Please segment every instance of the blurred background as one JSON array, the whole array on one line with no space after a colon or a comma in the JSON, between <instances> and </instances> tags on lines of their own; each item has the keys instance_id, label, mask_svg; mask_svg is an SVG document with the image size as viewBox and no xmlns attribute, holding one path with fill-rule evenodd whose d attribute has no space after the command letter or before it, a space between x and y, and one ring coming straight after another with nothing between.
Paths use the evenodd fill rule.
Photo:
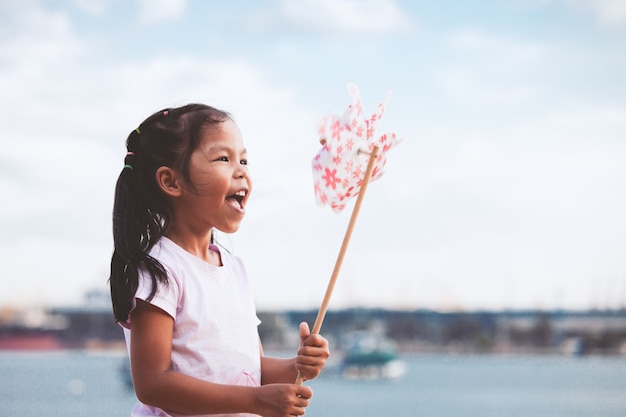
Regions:
<instances>
[{"instance_id":1,"label":"blurred background","mask_svg":"<svg viewBox=\"0 0 626 417\"><path fill-rule=\"evenodd\" d=\"M317 126L324 113L342 114L350 101L345 85L351 81L359 85L366 115L392 90L392 96L378 133L393 131L405 139L390 155L385 175L369 188L335 292L326 328L338 351L349 351L349 342L334 335L365 331L390 340L398 352L409 355L402 378L420 377L420 370L455 353L500 353L562 358L554 362L533 364L561 381L586 381L587 385L563 385L547 381L545 398L563 398L562 415L582 415L604 403L603 415L624 415L626 404L616 393L625 388L609 372L624 371L623 355L626 350L626 121L626 2L619 0L493 0L432 2L400 0L293 0L210 2L183 0L66 0L11 0L0 3L0 263L2 270L0 306L2 402L14 406L0 415L23 415L33 400L10 391L17 374L24 375L26 385L43 378L23 370L33 364L48 376L57 373L48 367L85 362L85 369L102 366L104 357L116 366L124 352L119 329L113 324L107 292L108 267L112 250L111 215L115 182L123 165L125 137L152 112L190 102L204 102L231 112L243 132L255 185L242 228L236 234L218 236L223 245L244 259L253 282L265 340L275 351L289 350L298 319L312 320L322 299L352 208L338 215L314 202L310 163L319 148ZM496 404L490 399L495 386L486 384L483 396L465 394L473 382L421 398L434 408L413 405L391 411L422 410L424 415L560 415L535 389L521 390L530 396L512 409L513 387ZM88 397L90 377L61 374L64 381L56 384L74 402ZM594 363L558 362L571 355L601 356L610 362ZM507 362L483 380L515 379ZM485 369L486 363L448 363L449 369ZM460 410L447 409L449 397L462 398ZM310 414L332 415L335 409L311 409ZM413 392L432 385L411 380ZM524 373L529 362L512 362ZM59 415L72 415L61 401ZM458 373L448 380L464 381ZM93 398L110 398L110 391Z\"/></svg>"}]
</instances>

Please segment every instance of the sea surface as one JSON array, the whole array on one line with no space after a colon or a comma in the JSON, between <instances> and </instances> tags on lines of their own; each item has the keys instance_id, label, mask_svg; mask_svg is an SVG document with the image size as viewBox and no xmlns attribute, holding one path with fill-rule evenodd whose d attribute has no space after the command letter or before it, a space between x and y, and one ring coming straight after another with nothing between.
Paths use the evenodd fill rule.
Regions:
<instances>
[{"instance_id":1,"label":"sea surface","mask_svg":"<svg viewBox=\"0 0 626 417\"><path fill-rule=\"evenodd\" d=\"M316 380L306 383L314 390L314 397L306 413L307 417L387 417L391 416L454 417L626 417L626 357L504 356L415 355L403 357L408 367L405 377L391 381L358 381L348 380L329 370ZM0 417L104 417L127 416L136 400L133 391L125 386L120 370L124 358L122 354L65 351L49 353L0 352Z\"/></svg>"}]
</instances>

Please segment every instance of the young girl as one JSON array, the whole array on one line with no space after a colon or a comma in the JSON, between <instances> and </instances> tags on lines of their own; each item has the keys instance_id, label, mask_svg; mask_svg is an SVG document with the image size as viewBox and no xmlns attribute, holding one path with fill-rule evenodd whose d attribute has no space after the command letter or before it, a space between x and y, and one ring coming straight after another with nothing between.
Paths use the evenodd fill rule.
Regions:
<instances>
[{"instance_id":1,"label":"young girl","mask_svg":"<svg viewBox=\"0 0 626 417\"><path fill-rule=\"evenodd\" d=\"M305 322L300 325L301 346L294 359L281 359L264 356L257 332L257 318L246 271L241 260L213 244L212 228L228 233L238 231L252 187L241 133L229 114L205 105L192 104L157 112L151 116L128 136L125 164L117 182L113 215L114 251L111 262L110 284L115 318L123 326L130 355L132 378L139 403L133 409L133 416L203 415L208 414L231 415L293 416L302 415L312 395L309 387L294 384L298 371L306 380L317 377L329 356L328 341L319 335L311 335Z\"/></svg>"}]
</instances>

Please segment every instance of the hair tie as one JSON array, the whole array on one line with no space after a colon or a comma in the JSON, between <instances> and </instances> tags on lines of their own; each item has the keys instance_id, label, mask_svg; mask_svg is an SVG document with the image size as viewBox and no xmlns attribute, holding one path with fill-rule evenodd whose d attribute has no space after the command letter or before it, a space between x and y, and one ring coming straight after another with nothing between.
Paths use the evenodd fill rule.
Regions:
<instances>
[{"instance_id":1,"label":"hair tie","mask_svg":"<svg viewBox=\"0 0 626 417\"><path fill-rule=\"evenodd\" d=\"M141 133L140 128L139 127L135 129L135 131L139 136Z\"/></svg>"},{"instance_id":2,"label":"hair tie","mask_svg":"<svg viewBox=\"0 0 626 417\"><path fill-rule=\"evenodd\" d=\"M163 111L163 115L165 118L168 114L169 113L168 110L164 110L166 111Z\"/></svg>"},{"instance_id":3,"label":"hair tie","mask_svg":"<svg viewBox=\"0 0 626 417\"><path fill-rule=\"evenodd\" d=\"M134 152L130 151L128 151L125 158L125 162L124 169L129 168L127 169L133 170L133 166L127 163L126 164L126 159L130 156L134 156Z\"/></svg>"}]
</instances>

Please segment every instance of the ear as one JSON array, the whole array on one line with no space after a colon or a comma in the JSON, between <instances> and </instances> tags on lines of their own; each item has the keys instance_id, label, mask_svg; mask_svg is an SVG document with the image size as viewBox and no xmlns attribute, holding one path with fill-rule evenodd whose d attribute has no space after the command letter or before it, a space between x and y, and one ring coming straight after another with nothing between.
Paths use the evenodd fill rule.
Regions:
<instances>
[{"instance_id":1,"label":"ear","mask_svg":"<svg viewBox=\"0 0 626 417\"><path fill-rule=\"evenodd\" d=\"M180 181L178 175L178 173L171 168L164 166L160 166L156 171L155 177L158 187L167 195L173 197L177 197L181 195L182 189Z\"/></svg>"}]
</instances>

